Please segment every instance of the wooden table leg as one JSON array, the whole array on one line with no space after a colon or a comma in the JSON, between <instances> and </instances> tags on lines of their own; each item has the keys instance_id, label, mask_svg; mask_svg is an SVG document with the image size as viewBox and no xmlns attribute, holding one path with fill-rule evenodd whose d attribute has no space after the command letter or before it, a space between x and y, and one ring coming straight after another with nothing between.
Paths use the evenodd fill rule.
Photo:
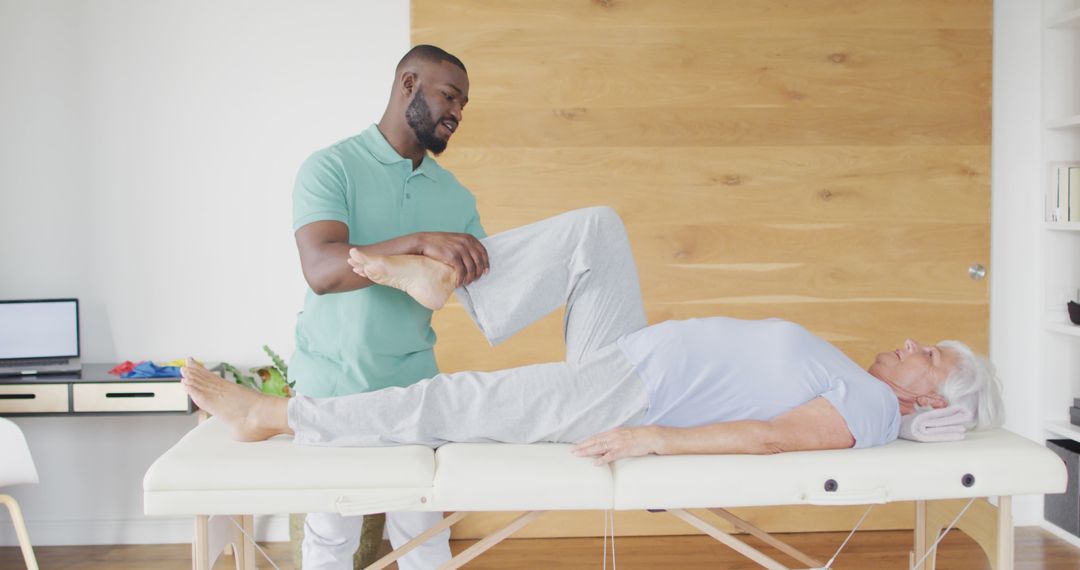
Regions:
<instances>
[{"instance_id":1,"label":"wooden table leg","mask_svg":"<svg viewBox=\"0 0 1080 570\"><path fill-rule=\"evenodd\" d=\"M196 515L194 522L194 531L192 549L192 566L193 570L210 570L209 566L208 537L208 525L209 517L205 515Z\"/></svg>"}]
</instances>

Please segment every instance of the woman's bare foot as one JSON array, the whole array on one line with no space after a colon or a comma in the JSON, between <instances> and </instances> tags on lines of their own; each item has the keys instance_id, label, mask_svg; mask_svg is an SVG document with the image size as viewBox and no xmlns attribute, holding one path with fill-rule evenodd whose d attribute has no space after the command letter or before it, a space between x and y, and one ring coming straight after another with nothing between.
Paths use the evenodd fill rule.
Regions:
<instances>
[{"instance_id":1,"label":"woman's bare foot","mask_svg":"<svg viewBox=\"0 0 1080 570\"><path fill-rule=\"evenodd\" d=\"M188 358L185 366L181 368L182 379L181 383L194 402L202 409L219 418L232 429L234 438L241 441L263 441L276 435L293 433L288 424L287 411L288 399L267 395L226 380L212 373L192 358Z\"/></svg>"},{"instance_id":2,"label":"woman's bare foot","mask_svg":"<svg viewBox=\"0 0 1080 570\"><path fill-rule=\"evenodd\" d=\"M395 288L404 291L425 307L432 310L440 310L454 291L457 280L456 271L450 266L422 255L397 255L389 256L367 255L354 248L350 250L349 262L355 272L378 284Z\"/></svg>"}]
</instances>

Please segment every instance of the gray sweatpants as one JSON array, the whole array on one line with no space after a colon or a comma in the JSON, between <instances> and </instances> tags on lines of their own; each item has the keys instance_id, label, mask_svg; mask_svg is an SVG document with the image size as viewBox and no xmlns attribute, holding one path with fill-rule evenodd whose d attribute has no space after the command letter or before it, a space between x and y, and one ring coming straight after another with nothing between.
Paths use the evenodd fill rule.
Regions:
<instances>
[{"instance_id":1,"label":"gray sweatpants","mask_svg":"<svg viewBox=\"0 0 1080 570\"><path fill-rule=\"evenodd\" d=\"M573 211L483 239L489 255L491 272L455 292L469 314L493 346L565 304L564 334L567 360L491 372L461 372L438 375L406 387L321 399L296 396L288 404L288 419L298 444L339 446L375 446L409 444L437 446L447 442L577 442L589 436L621 425L636 425L648 407L645 386L614 341L646 325L636 267L623 224L612 208L598 207Z\"/></svg>"}]
</instances>

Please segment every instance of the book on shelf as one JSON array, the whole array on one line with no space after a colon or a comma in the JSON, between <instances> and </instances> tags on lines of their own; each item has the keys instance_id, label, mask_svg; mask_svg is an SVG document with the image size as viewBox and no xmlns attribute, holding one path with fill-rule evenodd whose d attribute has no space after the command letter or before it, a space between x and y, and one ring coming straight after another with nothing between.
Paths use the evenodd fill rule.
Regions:
<instances>
[{"instance_id":1,"label":"book on shelf","mask_svg":"<svg viewBox=\"0 0 1080 570\"><path fill-rule=\"evenodd\" d=\"M1068 221L1080 221L1080 166L1072 166L1068 168Z\"/></svg>"},{"instance_id":2,"label":"book on shelf","mask_svg":"<svg viewBox=\"0 0 1080 570\"><path fill-rule=\"evenodd\" d=\"M1080 222L1080 164L1058 164L1053 167L1053 181L1050 189L1047 194L1047 203L1046 220L1050 222Z\"/></svg>"},{"instance_id":3,"label":"book on shelf","mask_svg":"<svg viewBox=\"0 0 1080 570\"><path fill-rule=\"evenodd\" d=\"M1055 215L1052 221L1066 221L1068 191L1068 168L1060 166L1056 168L1056 191L1055 202L1056 206Z\"/></svg>"}]
</instances>

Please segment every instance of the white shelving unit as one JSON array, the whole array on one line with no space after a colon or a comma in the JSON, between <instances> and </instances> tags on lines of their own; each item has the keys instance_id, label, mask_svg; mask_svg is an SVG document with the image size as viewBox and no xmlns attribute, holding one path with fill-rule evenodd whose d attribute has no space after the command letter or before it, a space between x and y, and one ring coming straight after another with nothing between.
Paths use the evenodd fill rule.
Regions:
<instances>
[{"instance_id":1,"label":"white shelving unit","mask_svg":"<svg viewBox=\"0 0 1080 570\"><path fill-rule=\"evenodd\" d=\"M1044 423L1044 429L1059 437L1076 440L1080 437L1080 426L1073 425L1069 421L1061 420L1049 420Z\"/></svg>"},{"instance_id":2,"label":"white shelving unit","mask_svg":"<svg viewBox=\"0 0 1080 570\"><path fill-rule=\"evenodd\" d=\"M1041 416L1046 439L1067 438L1080 442L1080 427L1069 424L1068 409L1074 398L1080 397L1080 327L1069 322L1066 306L1067 300L1076 300L1080 286L1080 221L1044 222L1041 239L1043 298L1044 310L1046 314L1042 345L1042 387ZM1044 200L1049 190L1058 183L1053 168L1064 163L1080 164L1080 0L1044 0L1042 5L1045 24L1042 33L1042 93L1043 125L1041 154L1043 165L1042 186L1037 193L1039 200Z\"/></svg>"},{"instance_id":3,"label":"white shelving unit","mask_svg":"<svg viewBox=\"0 0 1080 570\"><path fill-rule=\"evenodd\" d=\"M1048 119L1045 126L1049 129L1067 129L1076 127L1080 127L1080 115L1074 115L1055 119Z\"/></svg>"},{"instance_id":4,"label":"white shelving unit","mask_svg":"<svg viewBox=\"0 0 1080 570\"><path fill-rule=\"evenodd\" d=\"M1047 29L1080 29L1080 9L1067 9L1055 15L1051 15L1048 19ZM1050 6L1051 10L1056 7Z\"/></svg>"},{"instance_id":5,"label":"white shelving unit","mask_svg":"<svg viewBox=\"0 0 1080 570\"><path fill-rule=\"evenodd\" d=\"M1080 337L1080 326L1069 323L1049 322L1046 325L1046 330L1053 333L1064 335Z\"/></svg>"}]
</instances>

